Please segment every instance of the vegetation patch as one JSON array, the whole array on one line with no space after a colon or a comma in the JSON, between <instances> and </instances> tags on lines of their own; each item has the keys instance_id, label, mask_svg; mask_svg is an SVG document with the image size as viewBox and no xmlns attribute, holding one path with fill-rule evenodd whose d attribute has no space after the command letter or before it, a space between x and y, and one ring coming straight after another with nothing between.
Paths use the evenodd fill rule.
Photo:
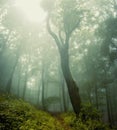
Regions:
<instances>
[{"instance_id":1,"label":"vegetation patch","mask_svg":"<svg viewBox=\"0 0 117 130\"><path fill-rule=\"evenodd\" d=\"M89 104L82 107L79 117L76 117L75 113L72 112L59 114L60 115L55 115L55 117L52 116L48 113L41 110L39 110L29 104L30 103L25 102L21 99L17 99L16 97L8 95L2 94L0 96L0 130L69 130L67 129L72 130L111 130L110 128L101 121L101 115L99 111L98 111Z\"/></svg>"},{"instance_id":2,"label":"vegetation patch","mask_svg":"<svg viewBox=\"0 0 117 130\"><path fill-rule=\"evenodd\" d=\"M38 110L32 106L28 103L27 103L20 99L20 100L17 99L13 97L8 95L3 95L3 93L0 97L0 130L64 130L59 122L48 113L44 112L45 111Z\"/></svg>"},{"instance_id":3,"label":"vegetation patch","mask_svg":"<svg viewBox=\"0 0 117 130\"><path fill-rule=\"evenodd\" d=\"M71 129L74 130L113 130L109 128L108 125L104 124L101 119L101 113L96 109L89 104L85 104L84 106L83 104L81 111L79 115L79 117L75 117L77 116L72 112L66 113L61 114L61 117L64 121L66 123L70 126L71 126Z\"/></svg>"}]
</instances>

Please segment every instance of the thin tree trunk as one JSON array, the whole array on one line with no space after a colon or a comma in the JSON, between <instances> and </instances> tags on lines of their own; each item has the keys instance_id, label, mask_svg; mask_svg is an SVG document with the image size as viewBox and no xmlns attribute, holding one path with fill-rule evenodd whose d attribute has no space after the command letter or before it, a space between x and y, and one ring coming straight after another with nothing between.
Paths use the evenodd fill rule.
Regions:
<instances>
[{"instance_id":1,"label":"thin tree trunk","mask_svg":"<svg viewBox=\"0 0 117 130\"><path fill-rule=\"evenodd\" d=\"M61 87L59 85L59 94L60 100L59 98L60 110L61 112L64 111L63 108L62 96Z\"/></svg>"},{"instance_id":2,"label":"thin tree trunk","mask_svg":"<svg viewBox=\"0 0 117 130\"><path fill-rule=\"evenodd\" d=\"M18 78L17 91L17 96L20 97L20 86L21 74L21 66L19 64L19 71Z\"/></svg>"},{"instance_id":3,"label":"thin tree trunk","mask_svg":"<svg viewBox=\"0 0 117 130\"><path fill-rule=\"evenodd\" d=\"M38 88L37 93L37 107L39 108L40 107L41 109L40 100L41 88L41 83L42 85L41 81L41 77L40 80L38 80L37 84ZM40 77L40 71L38 74L38 78Z\"/></svg>"},{"instance_id":4,"label":"thin tree trunk","mask_svg":"<svg viewBox=\"0 0 117 130\"><path fill-rule=\"evenodd\" d=\"M91 93L91 89L89 89L90 87L90 85L88 89L87 88L87 93L89 100L90 104L92 104Z\"/></svg>"},{"instance_id":5,"label":"thin tree trunk","mask_svg":"<svg viewBox=\"0 0 117 130\"><path fill-rule=\"evenodd\" d=\"M111 125L111 115L109 102L109 97L107 87L105 87L106 93L106 101L107 107L108 119L108 120Z\"/></svg>"},{"instance_id":6,"label":"thin tree trunk","mask_svg":"<svg viewBox=\"0 0 117 130\"><path fill-rule=\"evenodd\" d=\"M15 69L17 66L20 55L21 45L22 45L21 43L17 51L16 52L16 60L13 67L11 74L6 86L6 90L9 94L11 89L13 76L14 75Z\"/></svg>"},{"instance_id":7,"label":"thin tree trunk","mask_svg":"<svg viewBox=\"0 0 117 130\"><path fill-rule=\"evenodd\" d=\"M11 74L6 86L6 90L9 94L12 86L12 81L15 70L18 62L19 56L16 58L16 60L12 70Z\"/></svg>"},{"instance_id":8,"label":"thin tree trunk","mask_svg":"<svg viewBox=\"0 0 117 130\"><path fill-rule=\"evenodd\" d=\"M42 106L44 110L45 108L45 101L44 103L45 97L45 83L44 79L45 67L44 69L45 66L43 62L42 71Z\"/></svg>"},{"instance_id":9,"label":"thin tree trunk","mask_svg":"<svg viewBox=\"0 0 117 130\"><path fill-rule=\"evenodd\" d=\"M97 88L97 84L95 84L95 94L96 106L97 110L99 108L98 101L98 93Z\"/></svg>"},{"instance_id":10,"label":"thin tree trunk","mask_svg":"<svg viewBox=\"0 0 117 130\"><path fill-rule=\"evenodd\" d=\"M28 74L28 68L26 68L26 71L24 83L23 94L23 99L25 99L26 91L27 86Z\"/></svg>"},{"instance_id":11,"label":"thin tree trunk","mask_svg":"<svg viewBox=\"0 0 117 130\"><path fill-rule=\"evenodd\" d=\"M6 92L10 93L10 92L12 85L12 81L15 70L15 66L14 66L9 79L6 86Z\"/></svg>"}]
</instances>

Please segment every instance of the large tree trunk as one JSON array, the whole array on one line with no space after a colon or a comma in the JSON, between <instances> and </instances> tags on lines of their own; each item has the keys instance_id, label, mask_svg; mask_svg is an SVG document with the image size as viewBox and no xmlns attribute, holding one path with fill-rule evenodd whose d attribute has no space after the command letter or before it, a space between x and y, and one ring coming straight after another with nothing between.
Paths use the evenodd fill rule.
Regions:
<instances>
[{"instance_id":1,"label":"large tree trunk","mask_svg":"<svg viewBox=\"0 0 117 130\"><path fill-rule=\"evenodd\" d=\"M59 69L60 83L61 88L60 86L60 91L61 105L61 110L64 110L62 111L67 112L67 107L68 109L67 104L69 103L66 103L66 96L65 89L66 85L65 87L66 83L65 85L65 80L63 76L63 74L61 70L61 66L60 65Z\"/></svg>"},{"instance_id":2,"label":"large tree trunk","mask_svg":"<svg viewBox=\"0 0 117 130\"><path fill-rule=\"evenodd\" d=\"M65 82L63 78L62 85L62 92L63 102L64 112L67 112L67 104L69 103L66 104L65 91Z\"/></svg>"},{"instance_id":3,"label":"large tree trunk","mask_svg":"<svg viewBox=\"0 0 117 130\"><path fill-rule=\"evenodd\" d=\"M68 49L64 47L63 49L59 51L60 53L61 66L64 77L67 85L70 98L74 111L76 114L79 114L81 106L81 99L79 93L79 89L77 85L72 76L69 65L69 60Z\"/></svg>"},{"instance_id":4,"label":"large tree trunk","mask_svg":"<svg viewBox=\"0 0 117 130\"><path fill-rule=\"evenodd\" d=\"M66 81L66 85L67 85L70 98L72 106L73 106L74 112L78 115L79 115L81 106L81 101L79 93L79 89L75 81L74 80L70 71L69 62L69 53L68 55L69 47L69 41L71 34L71 32L67 33L69 32L65 32L66 37L64 41L61 36L60 34L59 37L52 31L49 23L49 15L47 18L47 28L49 33L53 38L55 41L59 51L60 56L61 66L65 81Z\"/></svg>"}]
</instances>

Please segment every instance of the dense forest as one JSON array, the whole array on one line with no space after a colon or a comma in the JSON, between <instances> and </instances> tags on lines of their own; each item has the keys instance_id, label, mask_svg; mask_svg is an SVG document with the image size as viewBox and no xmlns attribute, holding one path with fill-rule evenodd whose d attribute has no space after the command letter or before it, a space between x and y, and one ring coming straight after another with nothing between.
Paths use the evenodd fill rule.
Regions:
<instances>
[{"instance_id":1,"label":"dense forest","mask_svg":"<svg viewBox=\"0 0 117 130\"><path fill-rule=\"evenodd\" d=\"M117 0L35 0L0 0L0 130L112 130L117 130L117 59Z\"/></svg>"}]
</instances>

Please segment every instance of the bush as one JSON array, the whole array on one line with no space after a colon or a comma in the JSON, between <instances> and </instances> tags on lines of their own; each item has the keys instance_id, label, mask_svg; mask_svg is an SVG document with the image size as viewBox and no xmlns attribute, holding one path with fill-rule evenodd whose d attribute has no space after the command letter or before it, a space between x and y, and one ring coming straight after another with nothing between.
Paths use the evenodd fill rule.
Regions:
<instances>
[{"instance_id":1,"label":"bush","mask_svg":"<svg viewBox=\"0 0 117 130\"><path fill-rule=\"evenodd\" d=\"M66 113L61 114L59 118L61 119L59 120L64 121L61 123L55 118L50 115L49 113L39 110L38 110L29 104L20 99L21 100L19 100L12 96L6 95L1 95L0 98L0 130L62 130L67 129L62 126L62 123L65 124L71 128L71 130L110 130L109 127L104 124L101 120L101 116L100 112L89 104L84 104L79 115L79 117L75 117L77 116L72 112Z\"/></svg>"},{"instance_id":2,"label":"bush","mask_svg":"<svg viewBox=\"0 0 117 130\"><path fill-rule=\"evenodd\" d=\"M45 112L44 111L38 110L29 104L21 100L19 100L13 97L11 97L7 95L1 95L0 98L0 130L63 130L63 129L60 123L54 118L49 114Z\"/></svg>"},{"instance_id":3,"label":"bush","mask_svg":"<svg viewBox=\"0 0 117 130\"><path fill-rule=\"evenodd\" d=\"M102 122L101 119L101 113L95 108L90 104L84 104L81 109L81 111L79 115L79 118L76 118L76 119L73 124L74 130L109 130L109 127Z\"/></svg>"},{"instance_id":4,"label":"bush","mask_svg":"<svg viewBox=\"0 0 117 130\"><path fill-rule=\"evenodd\" d=\"M84 121L91 119L89 120L100 120L101 119L101 115L100 111L99 111L89 103L88 104L84 104L81 109L81 111L79 116L83 122Z\"/></svg>"},{"instance_id":5,"label":"bush","mask_svg":"<svg viewBox=\"0 0 117 130\"><path fill-rule=\"evenodd\" d=\"M71 126L71 129L74 130L110 130L109 127L104 124L101 120L101 113L95 108L91 106L93 105L89 104L84 104L81 109L81 111L79 115L80 116L76 118L75 114L73 113L63 113L61 116L61 117L64 121L65 122L70 126Z\"/></svg>"},{"instance_id":6,"label":"bush","mask_svg":"<svg viewBox=\"0 0 117 130\"><path fill-rule=\"evenodd\" d=\"M74 122L76 119L75 113L71 112L67 112L69 113L64 113L59 116L64 120L64 121L67 125L72 126Z\"/></svg>"}]
</instances>

